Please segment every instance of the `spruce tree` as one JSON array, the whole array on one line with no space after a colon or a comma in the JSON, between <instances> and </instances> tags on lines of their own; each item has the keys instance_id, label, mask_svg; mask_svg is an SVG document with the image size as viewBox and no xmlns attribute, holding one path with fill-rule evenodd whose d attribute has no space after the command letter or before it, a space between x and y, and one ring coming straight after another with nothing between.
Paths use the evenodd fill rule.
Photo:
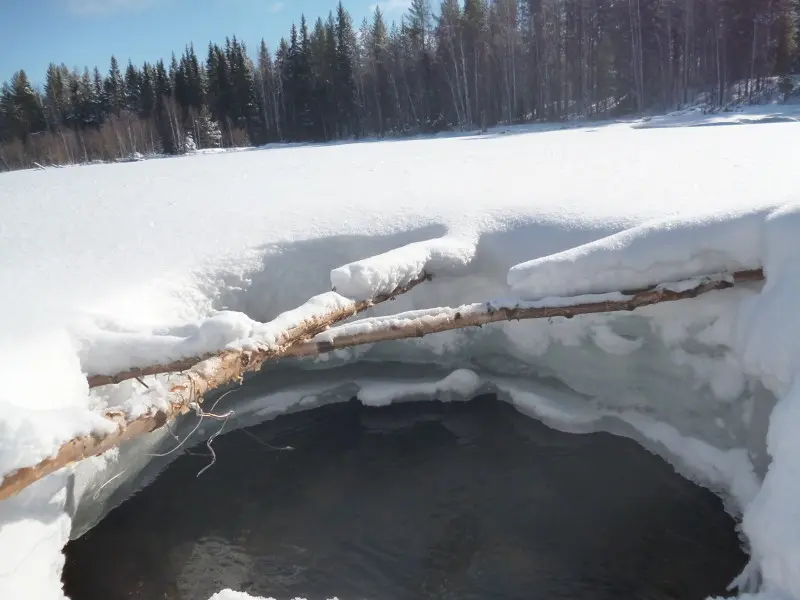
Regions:
<instances>
[{"instance_id":1,"label":"spruce tree","mask_svg":"<svg viewBox=\"0 0 800 600\"><path fill-rule=\"evenodd\" d=\"M308 29L305 16L301 14L301 22L299 42L295 42L295 46L293 54L293 81L294 101L296 105L295 112L297 131L301 140L312 140L314 136L314 122L312 104L313 85L311 67L311 49Z\"/></svg>"},{"instance_id":2,"label":"spruce tree","mask_svg":"<svg viewBox=\"0 0 800 600\"><path fill-rule=\"evenodd\" d=\"M339 138L341 125L338 121L338 110L336 100L336 87L338 76L337 41L335 20L332 12L329 12L324 31L323 64L323 76L324 80L320 85L324 88L325 119L330 130L328 134L328 138Z\"/></svg>"},{"instance_id":3,"label":"spruce tree","mask_svg":"<svg viewBox=\"0 0 800 600\"><path fill-rule=\"evenodd\" d=\"M430 33L433 27L433 15L429 0L411 0L408 14L409 18L408 31L415 49L419 53L427 50L429 41Z\"/></svg>"},{"instance_id":4,"label":"spruce tree","mask_svg":"<svg viewBox=\"0 0 800 600\"><path fill-rule=\"evenodd\" d=\"M31 134L43 131L46 125L43 108L38 95L33 89L24 70L20 70L11 77L11 89L13 101L16 111L17 126L20 136L24 141Z\"/></svg>"},{"instance_id":5,"label":"spruce tree","mask_svg":"<svg viewBox=\"0 0 800 600\"><path fill-rule=\"evenodd\" d=\"M355 80L355 35L350 16L340 0L337 9L336 36L337 56L337 66L335 86L335 94L336 102L339 108L339 120L345 136L354 134L358 136L360 133L357 127L356 87Z\"/></svg>"},{"instance_id":6,"label":"spruce tree","mask_svg":"<svg viewBox=\"0 0 800 600\"><path fill-rule=\"evenodd\" d=\"M140 74L130 60L126 69L125 78L125 98L124 107L133 113L139 113L141 104L141 89Z\"/></svg>"},{"instance_id":7,"label":"spruce tree","mask_svg":"<svg viewBox=\"0 0 800 600\"><path fill-rule=\"evenodd\" d=\"M181 149L177 146L182 140L176 139L173 123L170 117L169 110L169 104L172 99L172 87L170 79L162 59L156 63L154 84L156 101L155 105L154 114L155 123L164 153L169 154L173 154L178 153Z\"/></svg>"},{"instance_id":8,"label":"spruce tree","mask_svg":"<svg viewBox=\"0 0 800 600\"><path fill-rule=\"evenodd\" d=\"M188 105L199 111L203 105L206 85L204 74L192 43L186 50L183 60L183 67L186 79L187 91L187 99Z\"/></svg>"},{"instance_id":9,"label":"spruce tree","mask_svg":"<svg viewBox=\"0 0 800 600\"><path fill-rule=\"evenodd\" d=\"M125 105L125 84L122 77L116 57L112 55L110 62L109 74L104 83L105 99L107 111L114 114L119 115L121 110Z\"/></svg>"},{"instance_id":10,"label":"spruce tree","mask_svg":"<svg viewBox=\"0 0 800 600\"><path fill-rule=\"evenodd\" d=\"M293 120L293 111L291 81L291 48L288 41L284 38L282 38L276 51L274 68L276 85L279 89L279 94L278 111L283 132L285 135L286 139L294 139Z\"/></svg>"},{"instance_id":11,"label":"spruce tree","mask_svg":"<svg viewBox=\"0 0 800 600\"><path fill-rule=\"evenodd\" d=\"M14 93L11 86L5 81L0 88L0 120L2 139L8 139L19 138L23 132L20 115L14 99Z\"/></svg>"},{"instance_id":12,"label":"spruce tree","mask_svg":"<svg viewBox=\"0 0 800 600\"><path fill-rule=\"evenodd\" d=\"M89 105L89 113L86 123L98 127L105 121L106 117L110 112L110 104L103 78L97 66L95 66L93 72L92 84L88 96L87 101ZM87 69L84 73L84 85L88 87L89 74Z\"/></svg>"},{"instance_id":13,"label":"spruce tree","mask_svg":"<svg viewBox=\"0 0 800 600\"><path fill-rule=\"evenodd\" d=\"M141 116L146 119L151 118L156 105L156 94L153 69L148 63L144 63L142 70L140 82L140 107L139 111Z\"/></svg>"},{"instance_id":14,"label":"spruce tree","mask_svg":"<svg viewBox=\"0 0 800 600\"><path fill-rule=\"evenodd\" d=\"M264 141L272 141L276 138L273 133L275 112L273 107L274 97L273 65L269 50L263 38L260 43L254 77L259 120L264 133Z\"/></svg>"},{"instance_id":15,"label":"spruce tree","mask_svg":"<svg viewBox=\"0 0 800 600\"><path fill-rule=\"evenodd\" d=\"M389 74L387 66L388 56L388 35L387 30L380 7L376 6L370 31L368 51L372 67L372 90L375 113L375 129L379 137L383 137L386 132L387 124L390 119L392 108L392 103L389 81Z\"/></svg>"},{"instance_id":16,"label":"spruce tree","mask_svg":"<svg viewBox=\"0 0 800 600\"><path fill-rule=\"evenodd\" d=\"M69 73L65 66L57 66L51 62L46 73L44 89L44 101L47 121L49 128L54 130L59 128L66 123L66 118L69 108Z\"/></svg>"}]
</instances>

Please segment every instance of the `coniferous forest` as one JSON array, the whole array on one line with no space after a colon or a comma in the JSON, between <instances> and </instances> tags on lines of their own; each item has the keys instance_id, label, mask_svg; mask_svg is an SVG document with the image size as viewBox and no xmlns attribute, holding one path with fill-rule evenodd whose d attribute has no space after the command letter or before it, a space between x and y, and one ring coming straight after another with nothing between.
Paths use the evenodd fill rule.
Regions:
<instances>
[{"instance_id":1,"label":"coniferous forest","mask_svg":"<svg viewBox=\"0 0 800 600\"><path fill-rule=\"evenodd\" d=\"M25 71L18 71L0 89L0 170L98 160L115 160L156 153L178 154L198 148L241 146L286 141L321 141L483 128L500 123L564 120L575 117L603 118L641 112L674 110L695 101L700 94L712 105L757 98L776 76L782 93L791 91L790 73L797 69L798 0L444 0L436 7L428 0L414 0L399 22L388 23L378 8L372 17L356 25L341 2L330 14L311 23L303 16L276 48L247 48L236 36L203 49L189 44L180 55L151 64L121 63L113 56L108 69L76 70L51 62L42 85L34 87Z\"/></svg>"}]
</instances>

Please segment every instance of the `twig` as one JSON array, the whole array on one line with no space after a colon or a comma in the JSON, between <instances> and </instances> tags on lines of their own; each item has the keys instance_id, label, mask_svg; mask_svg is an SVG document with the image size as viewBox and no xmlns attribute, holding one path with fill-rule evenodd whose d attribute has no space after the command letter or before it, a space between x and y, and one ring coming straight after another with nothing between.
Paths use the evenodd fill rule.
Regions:
<instances>
[{"instance_id":1,"label":"twig","mask_svg":"<svg viewBox=\"0 0 800 600\"><path fill-rule=\"evenodd\" d=\"M212 446L214 439L220 435L228 421L228 417L233 414L233 411L229 411L222 422L219 429L206 440L206 445L211 455L211 462L201 469L196 475L198 479L204 472L212 467L216 462L217 458L216 453Z\"/></svg>"}]
</instances>

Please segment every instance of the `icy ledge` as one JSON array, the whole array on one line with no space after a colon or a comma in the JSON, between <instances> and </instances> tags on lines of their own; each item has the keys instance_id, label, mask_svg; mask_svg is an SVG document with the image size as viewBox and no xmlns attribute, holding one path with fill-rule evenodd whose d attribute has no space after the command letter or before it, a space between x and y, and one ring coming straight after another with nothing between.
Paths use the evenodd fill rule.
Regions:
<instances>
[{"instance_id":1,"label":"icy ledge","mask_svg":"<svg viewBox=\"0 0 800 600\"><path fill-rule=\"evenodd\" d=\"M405 308L445 305L468 294L503 293L531 303L577 294L603 295L708 273L763 267L767 283L711 293L699 299L645 308L630 314L581 316L574 319L505 324L477 331L454 331L429 338L343 350L299 364L303 368L317 370L342 365L427 364L456 369L448 378L389 384L386 379L354 377L354 387L334 395L331 382L303 391L299 385L233 407L238 413L264 420L288 410L304 409L353 395L372 405L435 395L441 399L466 399L483 390L493 391L524 411L553 425L577 432L604 428L633 437L683 465L684 472L728 495L743 516L743 531L750 545L753 561L741 580L759 581L762 598L800 598L800 444L793 433L800 427L800 314L795 309L800 293L800 205L789 205L732 215L653 221L578 247L510 267L505 288L493 280L498 256L487 255L481 237L453 230L446 237L402 247L334 269L330 277L337 290L315 298L302 314L291 311L265 326L238 312L216 313L192 326L149 334L137 341L140 332L86 330L81 339L80 370L135 367L138 360L175 359L191 352L273 343L276 324L292 323L317 311L341 307L354 297L383 293L428 271L435 275L434 282L375 311L379 319ZM48 597L63 563L59 550L66 541L75 504L88 510L125 479L145 466L142 452L157 441L158 433L125 450L80 463L75 481L68 486L63 472L43 480L2 505L7 522L0 531L0 550L13 568L1 583L12 594L34 589L32 597ZM0 448L3 470L28 465L80 431L97 430L92 410L79 425L55 413L43 423L15 407L1 424L12 443ZM162 401L159 385L147 390L131 381L91 393L92 407L123 406L128 412L144 411ZM755 462L760 440L752 440L753 414L759 412L759 386L780 400L770 417L766 441L771 463L760 485ZM531 390L528 383L549 378L566 388L562 395L554 385ZM51 520L26 516L52 514Z\"/></svg>"},{"instance_id":2,"label":"icy ledge","mask_svg":"<svg viewBox=\"0 0 800 600\"><path fill-rule=\"evenodd\" d=\"M709 385L715 398L732 400L757 381L779 400L769 419L766 448L771 460L762 484L756 482L747 452L718 450L705 442L685 436L668 423L669 410L656 406L657 419L617 406L605 411L560 404L495 380L494 387L522 409L557 426L585 427L607 415L634 428L644 443L658 443L704 476L707 483L726 488L743 510L742 528L750 547L751 563L736 583L744 588L758 584L759 599L800 598L800 441L796 434L800 427L800 313L796 308L800 292L800 206L793 204L778 208L723 216L711 215L689 221L667 220L651 222L580 247L517 265L509 270L508 283L513 294L528 300L638 288L665 280L675 280L703 273L762 266L767 280L761 291L737 295L732 305L725 291L691 305L649 308L642 311L666 347L674 348L669 359L692 370L699 385ZM631 358L644 352L637 342L615 333L605 318L584 318L566 327L537 325L503 327L513 354L526 356L532 364L548 365L556 377L589 394L592 387L562 362L546 360L552 345L574 346L589 336L602 351ZM366 260L357 267L336 270L337 283L344 287L379 289L380 269ZM417 384L417 393L438 394L454 385L466 396L482 381L476 374L462 372L444 383ZM357 394L363 401L381 404L414 393L414 387L365 387ZM687 342L724 349L722 360L686 350ZM717 318L704 319L710 310L717 310ZM403 281L393 274L390 282Z\"/></svg>"},{"instance_id":3,"label":"icy ledge","mask_svg":"<svg viewBox=\"0 0 800 600\"><path fill-rule=\"evenodd\" d=\"M568 251L518 265L509 272L509 283L517 293L535 296L565 290L574 293L597 291L603 286L634 287L669 274L673 277L694 274L700 266L734 268L762 262L767 282L759 294L745 298L738 308L736 321L729 324L735 333L731 345L736 361L745 375L757 379L780 400L770 416L767 438L767 450L772 460L758 494L744 506L742 529L750 544L752 562L745 576L751 577L760 572L763 597L800 598L800 439L797 435L800 424L800 314L796 307L800 294L800 207L795 204L771 210L721 218L713 216L690 223L662 222L647 224Z\"/></svg>"},{"instance_id":4,"label":"icy ledge","mask_svg":"<svg viewBox=\"0 0 800 600\"><path fill-rule=\"evenodd\" d=\"M334 382L303 390L295 386L234 407L240 415L251 414L262 420L288 410L300 410L356 395L362 402L378 405L417 398L468 399L480 391L493 391L525 412L556 427L578 432L605 429L633 437L679 464L684 473L725 494L739 513L753 559L737 582L745 591L757 584L759 599L800 598L800 444L794 434L800 427L800 314L795 309L800 293L800 205L790 205L732 215L654 221L572 249L516 265L507 273L511 294L530 303L577 294L603 295L711 272L764 267L765 285L712 293L696 300L642 309L633 314L584 316L567 321L506 324L486 333L450 332L442 337L340 351L302 364L308 368L387 361L452 365L478 363L477 370L456 370L446 379L409 382L353 380L354 386L333 394ZM482 259L479 252L460 237L449 247L443 240L401 248L333 270L332 277L338 289L355 296L383 292L428 270L442 276L476 277L469 269ZM753 415L764 401L759 386L780 400L769 418L766 449L771 459L762 484L756 476L759 440L753 441ZM555 388L531 390L523 382L542 376L556 378L570 391L560 395ZM451 282L438 283L425 292L420 288L417 301L446 295ZM493 361L492 355L513 357L518 373L505 373L509 360Z\"/></svg>"}]
</instances>

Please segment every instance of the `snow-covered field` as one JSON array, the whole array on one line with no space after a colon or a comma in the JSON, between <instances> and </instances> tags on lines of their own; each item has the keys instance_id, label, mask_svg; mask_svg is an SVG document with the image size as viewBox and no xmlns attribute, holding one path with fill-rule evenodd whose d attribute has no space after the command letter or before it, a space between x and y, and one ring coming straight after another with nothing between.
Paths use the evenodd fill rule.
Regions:
<instances>
[{"instance_id":1,"label":"snow-covered field","mask_svg":"<svg viewBox=\"0 0 800 600\"><path fill-rule=\"evenodd\" d=\"M672 461L676 469L723 494L731 511L739 514L753 560L741 580L757 584L761 599L800 598L800 379L800 171L797 167L798 113L782 107L746 116L686 114L644 122L555 130L530 128L448 138L270 149L0 175L0 476L37 463L74 436L108 428L100 412L113 405L137 415L159 401L163 388L154 380L148 390L134 381L89 391L86 376L272 339L277 327L260 325L336 286L320 303L384 293L426 271L435 277L394 301L371 309L370 316L500 298L535 299L622 290L704 274L762 267L767 281L626 313L510 323L340 351L322 357L269 366L269 389L243 394L233 407L241 424L352 397L374 405L418 398L465 399L488 390L552 426L577 432L603 429L630 436ZM163 431L49 477L0 504L0 598L61 599L62 550L73 526L78 533L103 515L112 490L139 474ZM725 121L737 127L695 127Z\"/></svg>"}]
</instances>

